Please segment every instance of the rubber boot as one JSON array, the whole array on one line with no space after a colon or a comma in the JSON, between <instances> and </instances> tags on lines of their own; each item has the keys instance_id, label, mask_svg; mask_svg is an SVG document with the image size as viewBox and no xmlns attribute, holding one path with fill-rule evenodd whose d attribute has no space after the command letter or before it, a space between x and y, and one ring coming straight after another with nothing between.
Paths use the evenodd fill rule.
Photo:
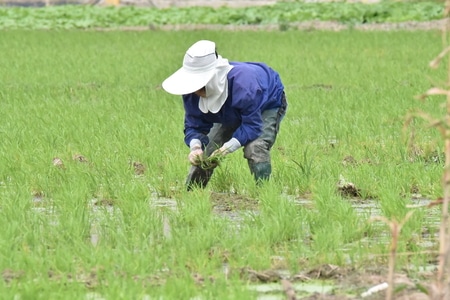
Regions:
<instances>
[{"instance_id":1,"label":"rubber boot","mask_svg":"<svg viewBox=\"0 0 450 300\"><path fill-rule=\"evenodd\" d=\"M186 186L188 191L191 191L194 187L205 188L210 179L212 175L214 169L210 169L206 170L196 166L191 166L191 167L186 180Z\"/></svg>"},{"instance_id":2,"label":"rubber boot","mask_svg":"<svg viewBox=\"0 0 450 300\"><path fill-rule=\"evenodd\" d=\"M264 181L270 180L269 179L271 174L271 163L269 162L263 162L259 163L249 163L250 171L254 177L255 181L259 185Z\"/></svg>"}]
</instances>

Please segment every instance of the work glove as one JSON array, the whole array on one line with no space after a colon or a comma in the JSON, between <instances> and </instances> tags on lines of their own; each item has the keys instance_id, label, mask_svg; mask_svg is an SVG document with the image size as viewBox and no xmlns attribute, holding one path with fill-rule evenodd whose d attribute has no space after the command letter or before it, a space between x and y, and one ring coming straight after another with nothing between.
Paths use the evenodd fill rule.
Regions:
<instances>
[{"instance_id":1,"label":"work glove","mask_svg":"<svg viewBox=\"0 0 450 300\"><path fill-rule=\"evenodd\" d=\"M220 157L226 156L226 155L235 151L241 147L241 145L239 141L235 138L232 138L227 142L220 148L214 151L211 156L222 156Z\"/></svg>"},{"instance_id":2,"label":"work glove","mask_svg":"<svg viewBox=\"0 0 450 300\"><path fill-rule=\"evenodd\" d=\"M224 147L222 147L214 151L211 155L213 157L217 156L220 157L226 156L226 155L230 153L228 149Z\"/></svg>"},{"instance_id":3,"label":"work glove","mask_svg":"<svg viewBox=\"0 0 450 300\"><path fill-rule=\"evenodd\" d=\"M203 151L200 146L199 148L196 148L192 149L188 156L188 159L191 164L195 166L196 166L200 165L202 160L203 155Z\"/></svg>"}]
</instances>

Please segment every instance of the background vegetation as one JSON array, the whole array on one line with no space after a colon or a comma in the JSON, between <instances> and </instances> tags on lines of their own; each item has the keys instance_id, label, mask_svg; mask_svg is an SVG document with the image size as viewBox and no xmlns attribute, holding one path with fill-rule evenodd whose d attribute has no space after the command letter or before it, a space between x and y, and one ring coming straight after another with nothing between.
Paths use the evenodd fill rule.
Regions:
<instances>
[{"instance_id":1,"label":"background vegetation","mask_svg":"<svg viewBox=\"0 0 450 300\"><path fill-rule=\"evenodd\" d=\"M138 26L151 27L169 24L230 24L234 25L253 24L265 25L270 24L284 25L289 23L315 20L320 21L334 21L350 25L372 23L437 20L443 18L443 4L435 1L383 1L373 4L335 2L329 3L306 3L299 1L293 2L280 2L271 6L236 8L223 7L219 8L201 7L173 8L163 9L128 6L116 7L104 7L84 5L75 6L71 5L36 8L12 7L0 7L0 29L72 29L132 27Z\"/></svg>"}]
</instances>

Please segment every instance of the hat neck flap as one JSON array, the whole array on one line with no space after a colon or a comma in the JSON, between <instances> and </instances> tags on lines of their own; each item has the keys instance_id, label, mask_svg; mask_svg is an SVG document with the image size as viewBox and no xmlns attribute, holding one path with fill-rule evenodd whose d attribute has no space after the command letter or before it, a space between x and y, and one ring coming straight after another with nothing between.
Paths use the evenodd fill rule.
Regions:
<instances>
[{"instance_id":1,"label":"hat neck flap","mask_svg":"<svg viewBox=\"0 0 450 300\"><path fill-rule=\"evenodd\" d=\"M228 96L228 86L227 73L234 67L229 64L228 60L223 58L219 54L217 61L217 65L213 76L210 81L206 84L205 88L206 92L206 97L200 97L199 104L199 109L204 113L212 112L213 113L217 113L221 108L225 102Z\"/></svg>"}]
</instances>

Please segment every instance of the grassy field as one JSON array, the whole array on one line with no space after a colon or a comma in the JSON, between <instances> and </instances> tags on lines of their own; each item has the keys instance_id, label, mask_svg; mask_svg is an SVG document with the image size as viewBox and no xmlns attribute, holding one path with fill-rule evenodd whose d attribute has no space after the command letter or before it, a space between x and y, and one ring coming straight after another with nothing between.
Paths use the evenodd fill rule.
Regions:
<instances>
[{"instance_id":1,"label":"grassy field","mask_svg":"<svg viewBox=\"0 0 450 300\"><path fill-rule=\"evenodd\" d=\"M3 31L0 36L0 200L0 267L4 279L0 284L0 294L7 299L258 299L261 293L247 286L264 281L258 275L266 271L288 272L291 281L326 265L384 275L388 259L389 228L382 223L369 221L373 215L400 221L412 208L415 214L405 225L400 237L397 270L412 279L420 278L422 269L435 262L438 207L430 209L420 205L442 196L443 142L438 132L421 119L415 119L405 128L406 116L413 111L424 111L436 118L444 116L443 97L420 101L413 98L445 80L446 69L430 70L427 65L442 49L440 32L360 32L349 30L337 33L315 31L257 32L181 31L107 32L57 31ZM240 151L230 155L216 173L207 189L185 192L184 181L189 165L187 159L188 149L183 142L183 109L181 100L164 92L160 83L181 65L185 50L198 39L211 39L217 43L219 53L230 60L263 61L279 71L285 84L289 105L273 154L273 179L263 187L256 188ZM348 286L335 286L334 294L358 295L373 283L358 282ZM350 186L357 197L346 196L344 188Z\"/></svg>"}]
</instances>

